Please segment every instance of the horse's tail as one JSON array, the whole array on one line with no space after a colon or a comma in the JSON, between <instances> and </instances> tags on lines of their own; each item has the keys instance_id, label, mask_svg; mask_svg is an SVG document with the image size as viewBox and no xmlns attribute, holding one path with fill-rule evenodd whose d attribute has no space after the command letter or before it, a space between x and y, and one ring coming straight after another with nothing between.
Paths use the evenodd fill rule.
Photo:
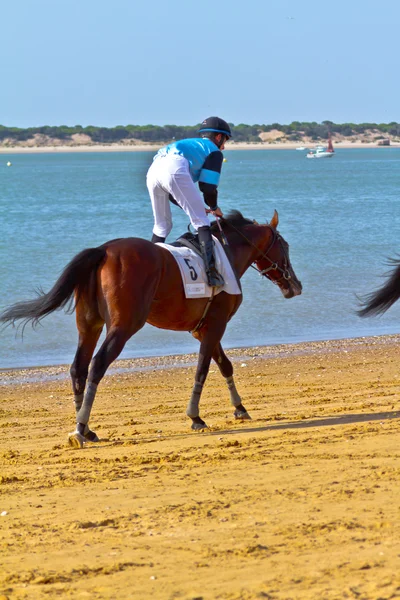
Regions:
<instances>
[{"instance_id":1,"label":"horse's tail","mask_svg":"<svg viewBox=\"0 0 400 600\"><path fill-rule=\"evenodd\" d=\"M358 315L362 317L373 315L381 314L387 311L400 297L400 259L390 259L388 263L397 267L389 274L387 282L379 289L367 295L361 299L361 309L357 311Z\"/></svg>"},{"instance_id":2,"label":"horse's tail","mask_svg":"<svg viewBox=\"0 0 400 600\"><path fill-rule=\"evenodd\" d=\"M105 247L101 247L85 249L75 256L65 268L56 282L49 292L45 293L40 290L36 299L16 303L7 308L4 312L0 314L0 323L13 324L17 321L24 320L24 326L31 320L33 326L37 325L42 318L58 309L64 308L68 303L72 303L73 297L75 293L75 304L72 309L73 310L78 300L82 293L88 286L91 280L92 273L96 271L106 254Z\"/></svg>"}]
</instances>

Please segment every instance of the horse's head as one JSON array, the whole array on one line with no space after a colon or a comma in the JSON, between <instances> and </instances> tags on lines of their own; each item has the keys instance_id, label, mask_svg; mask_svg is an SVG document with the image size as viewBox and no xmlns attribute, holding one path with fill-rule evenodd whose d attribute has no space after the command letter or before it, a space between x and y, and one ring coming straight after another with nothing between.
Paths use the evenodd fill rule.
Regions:
<instances>
[{"instance_id":1,"label":"horse's head","mask_svg":"<svg viewBox=\"0 0 400 600\"><path fill-rule=\"evenodd\" d=\"M260 224L253 220L247 219L237 210L233 210L221 220L223 227L216 221L212 223L211 228L213 234L220 238L229 246L237 272L240 277L251 265L263 275L279 286L285 298L291 298L301 294L302 290L301 282L296 277L289 258L289 246L277 230L279 219L276 210L270 223Z\"/></svg>"},{"instance_id":2,"label":"horse's head","mask_svg":"<svg viewBox=\"0 0 400 600\"><path fill-rule=\"evenodd\" d=\"M279 221L278 214L275 209L271 222L264 226L270 230L267 239L266 245L261 254L255 261L255 263L261 275L263 275L279 286L282 293L285 298L291 298L301 294L302 290L302 285L295 273L291 264L289 256L289 245L277 230Z\"/></svg>"}]
</instances>

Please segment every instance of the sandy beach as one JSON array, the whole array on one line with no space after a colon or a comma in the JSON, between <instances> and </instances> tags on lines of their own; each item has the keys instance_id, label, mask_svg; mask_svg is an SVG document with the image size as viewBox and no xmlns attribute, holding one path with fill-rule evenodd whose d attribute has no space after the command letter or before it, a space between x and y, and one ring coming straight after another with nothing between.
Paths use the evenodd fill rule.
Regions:
<instances>
[{"instance_id":1,"label":"sandy beach","mask_svg":"<svg viewBox=\"0 0 400 600\"><path fill-rule=\"evenodd\" d=\"M231 350L227 352L234 362L237 387L253 420L242 423L234 422L225 384L213 364L202 400L202 416L211 428L202 434L192 433L185 411L194 375L195 355L119 361L100 385L91 423L102 441L79 450L70 449L65 440L75 425L67 367L57 367L0 371L0 493L0 599L86 598L215 600L286 599L399 598L400 521L399 516L399 437L400 429L399 380L399 335L379 337Z\"/></svg>"},{"instance_id":2,"label":"sandy beach","mask_svg":"<svg viewBox=\"0 0 400 600\"><path fill-rule=\"evenodd\" d=\"M71 145L65 146L61 145L53 146L0 146L0 154L49 153L84 152L127 152L150 151L156 152L163 144L139 144L135 145L117 144L95 144L91 145ZM232 142L226 144L225 151L236 150L294 150L302 145L302 142L292 143L238 143ZM385 148L379 146L374 142L369 143L345 142L334 142L335 149L347 148ZM390 148L400 148L400 143L392 143ZM313 148L316 144L303 144L308 148Z\"/></svg>"}]
</instances>

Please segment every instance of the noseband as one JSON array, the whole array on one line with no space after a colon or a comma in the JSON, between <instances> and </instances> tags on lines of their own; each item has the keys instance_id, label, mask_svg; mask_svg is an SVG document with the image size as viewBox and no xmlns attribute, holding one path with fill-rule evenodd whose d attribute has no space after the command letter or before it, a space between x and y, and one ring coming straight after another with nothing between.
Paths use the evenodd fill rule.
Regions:
<instances>
[{"instance_id":1,"label":"noseband","mask_svg":"<svg viewBox=\"0 0 400 600\"><path fill-rule=\"evenodd\" d=\"M270 280L273 284L279 285L282 280L288 281L292 278L288 269L288 258L287 253L282 243L282 237L274 228L267 224L266 226L271 230L273 237L268 249L259 256L256 259L250 266L258 272L260 276L264 276ZM269 253L277 240L279 241L284 257L284 268L281 267L268 256ZM251 246L258 250L260 249L237 228L233 224L223 220L227 224L231 227ZM254 264L261 259L265 259L271 263L269 267L261 270L256 266ZM278 271L283 275L278 279L272 279L268 273L275 270ZM221 234L223 230L220 228ZM217 221L219 226L218 219Z\"/></svg>"},{"instance_id":2,"label":"noseband","mask_svg":"<svg viewBox=\"0 0 400 600\"><path fill-rule=\"evenodd\" d=\"M269 225L266 226L272 231L273 237L272 241L269 247L266 252L261 254L261 256L255 260L260 260L260 258L268 260L271 264L270 266L264 269L260 270L257 266L252 265L250 266L259 272L260 276L264 276L268 278L271 282L278 285L283 280L287 281L291 279L290 273L287 267L288 265L288 259L286 249L283 247L281 235L273 228ZM271 260L268 254L274 245L277 239L281 247L284 257L284 267L282 268L276 263ZM277 270L283 275L278 279L273 280L268 274L271 270Z\"/></svg>"}]
</instances>

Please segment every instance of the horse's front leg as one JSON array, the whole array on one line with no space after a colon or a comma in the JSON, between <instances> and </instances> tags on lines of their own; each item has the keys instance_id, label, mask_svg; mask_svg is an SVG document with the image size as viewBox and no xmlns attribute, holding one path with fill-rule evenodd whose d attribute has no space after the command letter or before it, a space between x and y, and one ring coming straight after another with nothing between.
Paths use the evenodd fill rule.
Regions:
<instances>
[{"instance_id":1,"label":"horse's front leg","mask_svg":"<svg viewBox=\"0 0 400 600\"><path fill-rule=\"evenodd\" d=\"M234 415L235 419L242 420L250 420L251 418L244 406L243 406L241 398L236 388L233 376L233 365L226 355L220 343L219 342L214 351L212 357L218 366L222 375L226 380L230 394L231 403L235 408Z\"/></svg>"},{"instance_id":2,"label":"horse's front leg","mask_svg":"<svg viewBox=\"0 0 400 600\"><path fill-rule=\"evenodd\" d=\"M198 431L207 428L206 423L201 418L199 412L199 404L204 384L208 374L212 356L216 346L219 344L226 327L226 323L219 322L207 325L207 329L197 332L195 337L201 341L195 380L191 396L186 413L192 420L192 424L191 428Z\"/></svg>"}]
</instances>

